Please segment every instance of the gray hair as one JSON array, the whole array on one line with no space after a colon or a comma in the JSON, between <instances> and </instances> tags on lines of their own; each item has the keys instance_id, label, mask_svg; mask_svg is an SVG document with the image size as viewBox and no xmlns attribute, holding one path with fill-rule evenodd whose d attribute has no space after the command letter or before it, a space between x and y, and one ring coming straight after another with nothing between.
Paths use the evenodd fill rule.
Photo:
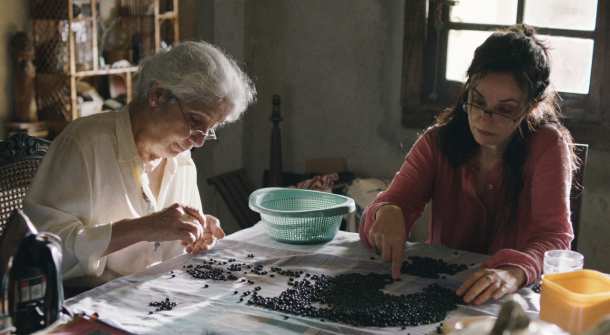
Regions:
<instances>
[{"instance_id":1,"label":"gray hair","mask_svg":"<svg viewBox=\"0 0 610 335\"><path fill-rule=\"evenodd\" d=\"M155 82L162 88L167 89L169 101L177 98L183 101L196 101L201 102L208 106L215 106L223 104L230 109L226 121L231 122L237 120L251 103L255 101L256 90L250 78L242 71L234 60L214 45L204 42L187 41L179 43L170 49L161 50L157 53L142 60L140 64L135 86L134 99L134 104L145 104L148 100L150 90Z\"/></svg>"}]
</instances>

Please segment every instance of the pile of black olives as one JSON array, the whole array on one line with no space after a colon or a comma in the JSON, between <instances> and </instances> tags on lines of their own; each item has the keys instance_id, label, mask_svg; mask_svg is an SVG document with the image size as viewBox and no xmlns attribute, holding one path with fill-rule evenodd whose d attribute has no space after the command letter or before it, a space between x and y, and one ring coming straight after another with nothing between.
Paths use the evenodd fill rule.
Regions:
<instances>
[{"instance_id":1,"label":"pile of black olives","mask_svg":"<svg viewBox=\"0 0 610 335\"><path fill-rule=\"evenodd\" d=\"M409 256L402 264L401 269L401 273L432 279L439 279L441 273L444 274L453 275L469 268L464 264L449 264L441 259L434 259L429 257Z\"/></svg>"},{"instance_id":2,"label":"pile of black olives","mask_svg":"<svg viewBox=\"0 0 610 335\"><path fill-rule=\"evenodd\" d=\"M283 270L282 268L276 267L271 267L271 271L284 276L294 277L299 278L302 273L303 275L304 271L300 270Z\"/></svg>"},{"instance_id":3,"label":"pile of black olives","mask_svg":"<svg viewBox=\"0 0 610 335\"><path fill-rule=\"evenodd\" d=\"M291 282L291 287L284 291L277 297L264 297L260 295L253 295L248 302L248 304L298 315L312 317L359 326L375 326L379 327L394 326L414 326L439 322L445 318L447 312L457 308L457 304L463 303L462 298L458 297L453 290L434 284L428 286L418 293L404 295L394 295L385 293L381 291L385 286L393 282L390 275L374 273L364 274L352 273L335 276L315 275L311 277L311 281L307 279Z\"/></svg>"},{"instance_id":4,"label":"pile of black olives","mask_svg":"<svg viewBox=\"0 0 610 335\"><path fill-rule=\"evenodd\" d=\"M176 302L171 302L169 298L167 298L164 300L151 302L150 301L149 306L153 307L157 307L156 310L157 312L167 310L171 310L178 305L177 304ZM153 314L152 310L151 312L150 310L149 314Z\"/></svg>"},{"instance_id":5,"label":"pile of black olives","mask_svg":"<svg viewBox=\"0 0 610 335\"><path fill-rule=\"evenodd\" d=\"M194 268L189 268L186 272L196 278L203 279L222 280L220 281L232 280L236 280L239 278L229 272L225 273L225 271L221 269L208 267L207 265L199 265Z\"/></svg>"},{"instance_id":6,"label":"pile of black olives","mask_svg":"<svg viewBox=\"0 0 610 335\"><path fill-rule=\"evenodd\" d=\"M541 291L541 287L540 284L536 284L532 286L532 288L533 292L538 293L542 292Z\"/></svg>"},{"instance_id":7,"label":"pile of black olives","mask_svg":"<svg viewBox=\"0 0 610 335\"><path fill-rule=\"evenodd\" d=\"M259 275L266 275L267 273L267 271L263 271L264 266L262 265L257 265L253 268L250 267L250 266L247 268L251 268L250 271L252 273Z\"/></svg>"}]
</instances>

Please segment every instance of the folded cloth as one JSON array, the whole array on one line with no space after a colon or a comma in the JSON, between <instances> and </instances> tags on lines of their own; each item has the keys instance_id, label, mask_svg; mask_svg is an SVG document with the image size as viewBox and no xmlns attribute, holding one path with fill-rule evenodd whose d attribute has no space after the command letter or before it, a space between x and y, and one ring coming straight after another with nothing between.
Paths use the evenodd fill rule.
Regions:
<instances>
[{"instance_id":1,"label":"folded cloth","mask_svg":"<svg viewBox=\"0 0 610 335\"><path fill-rule=\"evenodd\" d=\"M297 184L296 188L301 189L305 189L321 191L329 193L332 193L332 187L335 181L339 179L339 177L337 173L330 174L321 176L316 176L311 179L306 180Z\"/></svg>"}]
</instances>

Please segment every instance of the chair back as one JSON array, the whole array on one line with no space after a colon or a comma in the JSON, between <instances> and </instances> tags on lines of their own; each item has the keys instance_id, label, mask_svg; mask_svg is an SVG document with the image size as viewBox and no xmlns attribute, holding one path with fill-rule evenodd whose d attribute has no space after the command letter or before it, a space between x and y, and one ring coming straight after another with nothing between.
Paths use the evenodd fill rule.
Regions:
<instances>
[{"instance_id":1,"label":"chair back","mask_svg":"<svg viewBox=\"0 0 610 335\"><path fill-rule=\"evenodd\" d=\"M574 179L571 190L570 199L571 220L574 233L574 239L571 244L571 249L575 251L577 250L580 227L581 216L584 186L585 171L588 153L588 144L573 144L574 150L576 155L580 161L580 166L574 175Z\"/></svg>"},{"instance_id":2,"label":"chair back","mask_svg":"<svg viewBox=\"0 0 610 335\"><path fill-rule=\"evenodd\" d=\"M249 228L260 221L260 215L249 208L249 198L251 193L255 190L253 185L243 168L238 170L222 174L208 179L208 184L214 185L239 225L241 229Z\"/></svg>"},{"instance_id":3,"label":"chair back","mask_svg":"<svg viewBox=\"0 0 610 335\"><path fill-rule=\"evenodd\" d=\"M51 142L42 138L34 137L24 133L17 133L0 142L0 236L2 235L7 221L15 208L22 208L22 201L39 165Z\"/></svg>"}]
</instances>

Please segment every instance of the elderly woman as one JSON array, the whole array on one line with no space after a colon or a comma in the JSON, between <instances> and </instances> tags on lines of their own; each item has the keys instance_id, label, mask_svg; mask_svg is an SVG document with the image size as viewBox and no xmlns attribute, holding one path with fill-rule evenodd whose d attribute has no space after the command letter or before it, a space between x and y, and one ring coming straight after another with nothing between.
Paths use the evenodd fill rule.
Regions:
<instances>
[{"instance_id":1,"label":"elderly woman","mask_svg":"<svg viewBox=\"0 0 610 335\"><path fill-rule=\"evenodd\" d=\"M462 93L453 108L446 110L414 145L401 169L386 192L380 194L364 212L359 234L364 243L379 250L384 260L393 263L393 276L398 278L406 238L428 202L432 201L428 243L440 244L451 248L492 255L481 266L481 270L472 275L456 292L468 303L480 304L491 298L498 299L540 279L544 252L553 249L569 249L573 234L570 222L569 195L576 158L569 145L572 141L570 134L559 122L555 100L556 94L550 82L550 61L547 47L537 38L533 29L526 25L518 25L491 35L475 52Z\"/></svg>"},{"instance_id":2,"label":"elderly woman","mask_svg":"<svg viewBox=\"0 0 610 335\"><path fill-rule=\"evenodd\" d=\"M247 75L241 71L235 62L216 47L205 42L183 42L168 50L162 51L141 62L135 90L135 99L120 111L103 113L75 120L54 140L41 164L24 201L24 210L39 230L55 233L61 237L63 249L63 276L65 285L92 287L141 270L185 252L196 254L214 247L217 239L224 238L218 219L203 214L197 183L196 168L191 158L190 149L202 146L206 140L215 139L215 128L223 123L236 121L254 99L255 90Z\"/></svg>"}]
</instances>

